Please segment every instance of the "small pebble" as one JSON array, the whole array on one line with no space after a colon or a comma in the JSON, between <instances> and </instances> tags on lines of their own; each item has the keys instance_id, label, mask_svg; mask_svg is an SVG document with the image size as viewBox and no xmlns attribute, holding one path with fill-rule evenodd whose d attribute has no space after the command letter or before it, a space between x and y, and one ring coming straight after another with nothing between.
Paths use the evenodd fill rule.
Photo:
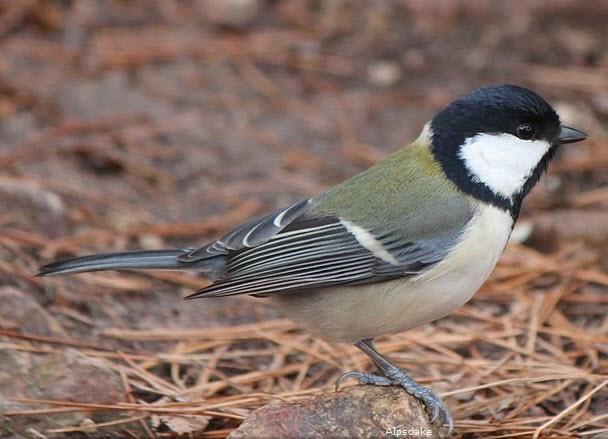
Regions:
<instances>
[{"instance_id":1,"label":"small pebble","mask_svg":"<svg viewBox=\"0 0 608 439\"><path fill-rule=\"evenodd\" d=\"M202 12L209 21L216 25L237 28L242 28L248 26L257 16L260 10L260 0L203 0L200 2Z\"/></svg>"},{"instance_id":2,"label":"small pebble","mask_svg":"<svg viewBox=\"0 0 608 439\"><path fill-rule=\"evenodd\" d=\"M395 63L387 61L377 61L370 65L367 70L367 76L371 83L377 86L387 87L395 85L402 78L402 72L399 66Z\"/></svg>"}]
</instances>

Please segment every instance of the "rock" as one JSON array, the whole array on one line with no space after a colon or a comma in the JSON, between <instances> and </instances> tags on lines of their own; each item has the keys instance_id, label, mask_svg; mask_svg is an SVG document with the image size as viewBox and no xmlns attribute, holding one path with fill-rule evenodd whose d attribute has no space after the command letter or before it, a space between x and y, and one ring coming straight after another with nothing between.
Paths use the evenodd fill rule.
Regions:
<instances>
[{"instance_id":1,"label":"rock","mask_svg":"<svg viewBox=\"0 0 608 439\"><path fill-rule=\"evenodd\" d=\"M402 77L402 71L398 64L387 61L377 61L368 66L367 71L367 75L370 82L376 86L385 87L396 85Z\"/></svg>"},{"instance_id":2,"label":"rock","mask_svg":"<svg viewBox=\"0 0 608 439\"><path fill-rule=\"evenodd\" d=\"M59 236L65 232L66 218L66 209L59 196L51 192L26 181L14 178L2 177L0 181L0 212L7 213L19 213L12 218L11 225L15 223L24 228L37 232L44 230L45 235L52 237Z\"/></svg>"},{"instance_id":3,"label":"rock","mask_svg":"<svg viewBox=\"0 0 608 439\"><path fill-rule=\"evenodd\" d=\"M65 332L58 322L31 297L25 293L15 288L7 286L0 288L0 304L1 302L0 312L0 326L11 324L9 329L15 329L24 332L46 335L61 336L66 336Z\"/></svg>"},{"instance_id":4,"label":"rock","mask_svg":"<svg viewBox=\"0 0 608 439\"><path fill-rule=\"evenodd\" d=\"M158 120L168 117L172 114L171 108L163 101L140 91L129 82L128 74L121 72L106 73L101 79L92 80L68 81L59 88L55 97L64 116L78 120L91 120L107 118L115 118L119 116L143 116Z\"/></svg>"},{"instance_id":5,"label":"rock","mask_svg":"<svg viewBox=\"0 0 608 439\"><path fill-rule=\"evenodd\" d=\"M299 401L271 403L257 410L248 417L241 426L230 435L231 439L241 438L262 437L299 438L304 437L385 437L398 436L440 438L438 430L431 423L422 405L418 400L396 387L353 386L334 393L323 394Z\"/></svg>"},{"instance_id":6,"label":"rock","mask_svg":"<svg viewBox=\"0 0 608 439\"><path fill-rule=\"evenodd\" d=\"M19 112L14 114L8 115L1 114L2 110L1 103L0 106L0 149L7 151L11 151L15 146L28 141L28 134L38 131L40 129L39 122L34 114L23 112Z\"/></svg>"},{"instance_id":7,"label":"rock","mask_svg":"<svg viewBox=\"0 0 608 439\"><path fill-rule=\"evenodd\" d=\"M12 398L28 398L106 404L114 404L125 400L124 392L119 375L102 360L86 357L74 350L68 350L64 352L44 355L6 349L0 352L0 437L5 433L30 437L31 428L43 435L46 430L80 425L90 419L97 423L115 419L117 415L110 413L84 413L80 412L13 416L5 416L6 411L29 409L33 407L11 401ZM87 437L125 437L119 428L115 430L105 429L91 432ZM133 424L129 429L137 430L140 426Z\"/></svg>"},{"instance_id":8,"label":"rock","mask_svg":"<svg viewBox=\"0 0 608 439\"><path fill-rule=\"evenodd\" d=\"M0 352L0 393L6 397L21 397L96 403L113 403L124 400L124 392L119 375L101 360L84 356L75 350L69 349L64 352L49 354L34 354L6 349Z\"/></svg>"},{"instance_id":9,"label":"rock","mask_svg":"<svg viewBox=\"0 0 608 439\"><path fill-rule=\"evenodd\" d=\"M608 93L604 92L605 93L599 92L593 96L592 96L591 100L591 104L594 110L598 113L604 116L608 115Z\"/></svg>"},{"instance_id":10,"label":"rock","mask_svg":"<svg viewBox=\"0 0 608 439\"><path fill-rule=\"evenodd\" d=\"M260 8L260 0L200 0L200 8L204 15L211 23L215 25L239 29L248 26L258 15Z\"/></svg>"}]
</instances>

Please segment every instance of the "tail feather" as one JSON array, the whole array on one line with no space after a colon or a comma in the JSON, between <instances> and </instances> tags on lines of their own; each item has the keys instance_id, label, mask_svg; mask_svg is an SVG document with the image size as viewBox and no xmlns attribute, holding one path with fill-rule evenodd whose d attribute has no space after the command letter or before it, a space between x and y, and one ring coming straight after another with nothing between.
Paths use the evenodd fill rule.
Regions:
<instances>
[{"instance_id":1,"label":"tail feather","mask_svg":"<svg viewBox=\"0 0 608 439\"><path fill-rule=\"evenodd\" d=\"M104 270L129 269L184 269L191 268L191 264L178 261L178 256L182 255L190 249L179 249L177 250L160 250L138 251L89 255L61 261L57 261L44 266L39 269L38 276L54 275L98 271Z\"/></svg>"}]
</instances>

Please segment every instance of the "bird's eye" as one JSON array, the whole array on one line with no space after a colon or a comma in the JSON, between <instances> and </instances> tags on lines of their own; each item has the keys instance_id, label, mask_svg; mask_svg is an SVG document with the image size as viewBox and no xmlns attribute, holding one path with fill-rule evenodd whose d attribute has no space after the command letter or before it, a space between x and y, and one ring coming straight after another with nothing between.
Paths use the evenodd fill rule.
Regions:
<instances>
[{"instance_id":1,"label":"bird's eye","mask_svg":"<svg viewBox=\"0 0 608 439\"><path fill-rule=\"evenodd\" d=\"M528 124L521 124L517 129L517 136L522 139L525 140L529 140L533 138L535 134L535 129L532 125Z\"/></svg>"}]
</instances>

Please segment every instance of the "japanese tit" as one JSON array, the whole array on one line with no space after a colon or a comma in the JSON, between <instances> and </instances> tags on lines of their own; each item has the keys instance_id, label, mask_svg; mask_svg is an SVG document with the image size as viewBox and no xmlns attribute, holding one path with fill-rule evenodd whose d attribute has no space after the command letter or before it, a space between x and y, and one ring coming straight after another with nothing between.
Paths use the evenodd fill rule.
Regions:
<instances>
[{"instance_id":1,"label":"japanese tit","mask_svg":"<svg viewBox=\"0 0 608 439\"><path fill-rule=\"evenodd\" d=\"M403 331L443 317L469 300L491 274L506 244L519 213L522 201L538 180L560 145L586 139L584 132L562 125L556 112L540 95L515 85L495 85L482 88L456 100L436 115L425 127L414 142L370 168L322 194L249 221L214 242L199 248L99 254L51 263L39 269L41 276L113 269L171 269L200 271L213 279L214 283L189 297L202 298L247 294L272 298L282 312L311 333L329 341L353 343L372 358L380 373L348 372L342 378L354 377L364 384L397 385L423 401L432 418L453 428L452 418L442 401L429 389L418 384L405 372L374 350L373 339L378 336Z\"/></svg>"}]
</instances>

